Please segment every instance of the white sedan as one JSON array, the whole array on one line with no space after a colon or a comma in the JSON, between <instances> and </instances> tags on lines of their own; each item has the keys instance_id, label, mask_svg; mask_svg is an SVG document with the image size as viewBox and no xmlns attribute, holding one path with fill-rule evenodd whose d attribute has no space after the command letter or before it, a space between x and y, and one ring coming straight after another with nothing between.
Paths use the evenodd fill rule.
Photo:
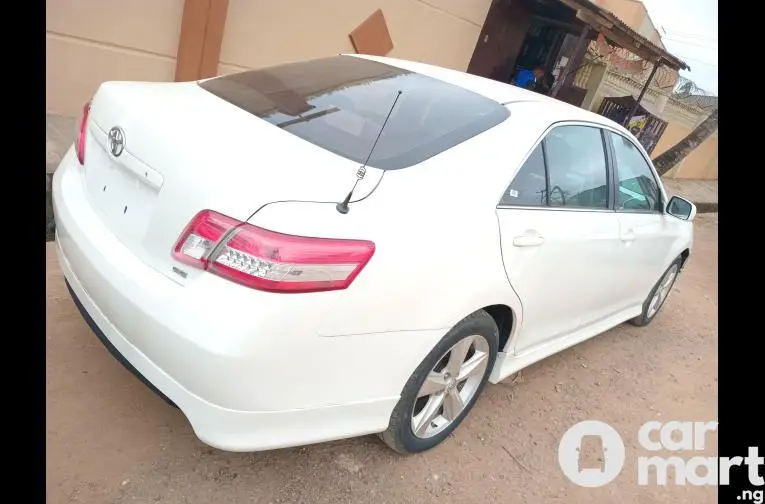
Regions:
<instances>
[{"instance_id":1,"label":"white sedan","mask_svg":"<svg viewBox=\"0 0 765 504\"><path fill-rule=\"evenodd\" d=\"M695 206L678 196L669 199L644 149L627 130L604 117L516 87L439 67L385 58L344 55L184 83L106 82L85 107L78 138L55 172L53 193L59 259L72 296L88 323L117 358L185 414L200 440L222 450L249 451L286 447L375 433L399 453L421 452L442 442L465 418L488 381L496 383L531 364L626 321L645 326L656 316L690 254Z\"/></svg>"}]
</instances>

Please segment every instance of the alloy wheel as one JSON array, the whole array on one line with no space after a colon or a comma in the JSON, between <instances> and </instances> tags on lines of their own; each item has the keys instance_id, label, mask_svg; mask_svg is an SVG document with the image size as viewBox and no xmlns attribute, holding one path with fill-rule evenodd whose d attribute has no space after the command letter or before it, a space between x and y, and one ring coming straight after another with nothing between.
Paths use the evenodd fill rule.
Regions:
<instances>
[{"instance_id":1,"label":"alloy wheel","mask_svg":"<svg viewBox=\"0 0 765 504\"><path fill-rule=\"evenodd\" d=\"M662 279L650 303L647 313L647 318L650 319L656 314L661 307L668 296L674 281L677 275L678 269L677 264L673 264Z\"/></svg>"},{"instance_id":2,"label":"alloy wheel","mask_svg":"<svg viewBox=\"0 0 765 504\"><path fill-rule=\"evenodd\" d=\"M411 424L413 434L420 438L429 438L439 433L455 421L474 397L479 388L488 365L490 350L488 341L481 335L471 335L460 340L447 351L428 374L420 388L413 408Z\"/></svg>"}]
</instances>

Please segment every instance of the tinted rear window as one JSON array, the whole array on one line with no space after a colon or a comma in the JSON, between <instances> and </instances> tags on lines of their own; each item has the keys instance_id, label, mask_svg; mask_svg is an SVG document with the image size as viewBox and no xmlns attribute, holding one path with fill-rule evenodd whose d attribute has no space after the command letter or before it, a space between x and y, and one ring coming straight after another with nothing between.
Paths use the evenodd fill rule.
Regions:
<instances>
[{"instance_id":1,"label":"tinted rear window","mask_svg":"<svg viewBox=\"0 0 765 504\"><path fill-rule=\"evenodd\" d=\"M338 56L222 76L199 84L204 89L262 119L322 148L362 164L369 154L399 91L400 96L369 161L368 166L389 170L404 168L425 160L466 140L502 122L509 114L504 106L481 95L430 77L380 63L350 56Z\"/></svg>"}]
</instances>

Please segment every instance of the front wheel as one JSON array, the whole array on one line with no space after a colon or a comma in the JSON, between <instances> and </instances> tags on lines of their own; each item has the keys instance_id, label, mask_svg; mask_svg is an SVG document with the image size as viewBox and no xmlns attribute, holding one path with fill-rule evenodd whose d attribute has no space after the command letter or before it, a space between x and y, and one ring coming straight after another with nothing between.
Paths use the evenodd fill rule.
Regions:
<instances>
[{"instance_id":1,"label":"front wheel","mask_svg":"<svg viewBox=\"0 0 765 504\"><path fill-rule=\"evenodd\" d=\"M641 315L629 321L634 325L639 326L644 326L649 324L657 314L666 300L675 282L680 270L681 264L681 258L678 257L669 267L662 276L652 290L643 305L643 310Z\"/></svg>"},{"instance_id":2,"label":"front wheel","mask_svg":"<svg viewBox=\"0 0 765 504\"><path fill-rule=\"evenodd\" d=\"M461 422L472 408L487 381L498 351L498 329L492 317L483 310L479 310L461 321L449 331L417 368L404 387L401 397L392 414L388 429L380 435L386 444L399 453L416 453L432 448L445 439Z\"/></svg>"}]
</instances>

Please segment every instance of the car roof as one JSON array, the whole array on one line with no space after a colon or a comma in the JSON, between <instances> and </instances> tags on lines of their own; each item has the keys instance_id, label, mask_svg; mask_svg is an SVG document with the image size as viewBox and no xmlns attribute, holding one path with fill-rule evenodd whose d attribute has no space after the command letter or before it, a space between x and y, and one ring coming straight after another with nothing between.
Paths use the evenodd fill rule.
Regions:
<instances>
[{"instance_id":1,"label":"car roof","mask_svg":"<svg viewBox=\"0 0 765 504\"><path fill-rule=\"evenodd\" d=\"M458 71L424 63L393 58L358 54L348 54L346 55L375 61L421 74L467 89L504 105L511 105L515 103L524 103L539 106L541 113L553 122L566 120L588 122L610 127L630 136L632 136L627 129L615 122L605 117L556 99L531 91L490 79Z\"/></svg>"}]
</instances>

